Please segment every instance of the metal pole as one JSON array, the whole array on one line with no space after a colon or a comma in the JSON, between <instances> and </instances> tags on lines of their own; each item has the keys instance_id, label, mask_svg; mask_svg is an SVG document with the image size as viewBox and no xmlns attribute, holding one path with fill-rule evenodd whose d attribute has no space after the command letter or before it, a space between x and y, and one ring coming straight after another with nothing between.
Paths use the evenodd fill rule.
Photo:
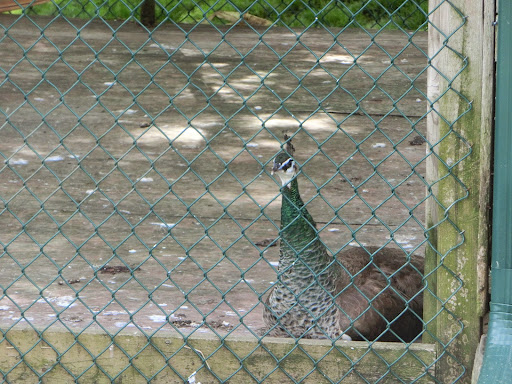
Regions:
<instances>
[{"instance_id":1,"label":"metal pole","mask_svg":"<svg viewBox=\"0 0 512 384\"><path fill-rule=\"evenodd\" d=\"M489 328L483 365L480 374L478 384L488 384L511 383L512 377L512 158L511 154L512 146L512 66L512 2L505 0L501 0L498 5L499 9L497 70L496 83L496 100L494 174L492 245L492 253L491 276L492 281L491 294L491 308Z\"/></svg>"}]
</instances>

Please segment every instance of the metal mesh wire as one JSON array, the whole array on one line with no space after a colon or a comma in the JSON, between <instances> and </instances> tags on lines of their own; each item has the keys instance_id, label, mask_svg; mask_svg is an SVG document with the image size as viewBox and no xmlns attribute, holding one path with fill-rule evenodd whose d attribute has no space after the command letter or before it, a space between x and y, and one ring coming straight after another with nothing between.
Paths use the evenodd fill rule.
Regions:
<instances>
[{"instance_id":1,"label":"metal mesh wire","mask_svg":"<svg viewBox=\"0 0 512 384\"><path fill-rule=\"evenodd\" d=\"M412 342L394 355L374 341L348 350L335 343L317 353L297 341L288 350L260 341L244 351L230 339L261 338L263 301L277 278L280 185L270 174L271 161L281 147L284 131L292 135L301 167L300 183L304 201L317 222L321 239L332 254L355 245L400 248L407 256L433 247L424 223L425 201L437 198L433 190L447 178L461 184L439 225L449 222L455 234L461 231L450 221L449 210L468 193L453 170L471 151L450 122L437 143L426 141L426 116L431 113L444 120L426 94L426 74L431 59L426 52L428 19L425 1L373 1L361 2L250 2L196 1L156 2L157 26L148 29L138 22L141 3L73 1L53 2L1 16L0 152L3 162L0 168L1 313L2 347L7 357L0 368L4 382L36 382L58 377L77 382L159 382L219 382L400 382L437 382L433 366L441 359L453 359L454 369L463 374L464 368L449 351L450 343L461 333L463 322L454 318L452 340L440 340L427 326L438 316L451 316L444 306L432 319L425 319L425 335L442 352L433 360ZM453 139L469 149L461 159L449 159L435 150L442 141ZM453 296L437 299L443 304L454 296L464 283L441 262L464 238L449 250L437 250L441 263L429 275L443 269L454 278ZM433 157L447 173L432 185L424 179L426 160ZM207 334L218 342L202 350L195 337ZM102 359L115 352L121 364L113 367ZM301 360L302 372L287 368L291 358ZM422 367L419 371L404 373L408 363ZM241 17L232 22L233 11L261 19ZM91 344L88 338L97 332L105 337ZM228 373L220 373L214 366L225 365ZM186 370L178 362L191 360ZM349 367L331 373L338 364ZM462 72L467 60L460 55ZM142 357L151 351L152 361Z\"/></svg>"}]
</instances>

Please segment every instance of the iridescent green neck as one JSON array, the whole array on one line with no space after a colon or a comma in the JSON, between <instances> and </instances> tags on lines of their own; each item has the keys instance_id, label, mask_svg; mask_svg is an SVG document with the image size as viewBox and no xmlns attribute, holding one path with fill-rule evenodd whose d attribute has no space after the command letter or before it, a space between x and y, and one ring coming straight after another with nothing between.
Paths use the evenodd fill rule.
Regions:
<instances>
[{"instance_id":1,"label":"iridescent green neck","mask_svg":"<svg viewBox=\"0 0 512 384\"><path fill-rule=\"evenodd\" d=\"M280 236L281 240L280 251L280 273L279 277L280 281L285 281L289 278L303 281L300 283L296 282L300 287L304 284L310 284L312 278L316 280L324 287L324 293L333 291L338 269L333 266L329 267L333 260L318 235L316 224L306 208L300 196L296 177L288 185L282 188L281 224Z\"/></svg>"},{"instance_id":2,"label":"iridescent green neck","mask_svg":"<svg viewBox=\"0 0 512 384\"><path fill-rule=\"evenodd\" d=\"M293 252L297 253L301 251L315 240L318 240L316 228L316 224L306 208L303 201L300 196L298 186L297 178L295 178L286 186L282 187L281 226L281 230L280 234L283 241L281 247L290 248L293 243Z\"/></svg>"}]
</instances>

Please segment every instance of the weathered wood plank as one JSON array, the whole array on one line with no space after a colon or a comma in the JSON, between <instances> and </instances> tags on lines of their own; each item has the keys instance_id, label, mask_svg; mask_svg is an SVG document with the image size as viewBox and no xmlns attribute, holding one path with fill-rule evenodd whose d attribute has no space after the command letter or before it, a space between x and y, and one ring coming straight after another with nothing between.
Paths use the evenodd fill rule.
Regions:
<instances>
[{"instance_id":1,"label":"weathered wood plank","mask_svg":"<svg viewBox=\"0 0 512 384\"><path fill-rule=\"evenodd\" d=\"M488 213L490 177L490 145L492 124L494 33L491 23L494 19L494 2L473 2L455 1L450 4L436 0L430 0L430 9L435 10L431 16L431 23L437 27L429 29L429 54L432 59L428 83L429 100L435 101L428 123L428 138L438 157L431 156L428 174L429 183L434 185L435 200L431 198L427 209L427 226L431 229L431 242L435 249L427 252L427 273L433 271L428 283L439 300L426 296L425 320L431 322L430 330L440 341L438 354L442 353L443 344L449 344L437 367L437 377L444 383L458 382L467 383L471 381L470 375L474 356L481 334L481 321L486 303L489 217Z\"/></svg>"},{"instance_id":2,"label":"weathered wood plank","mask_svg":"<svg viewBox=\"0 0 512 384\"><path fill-rule=\"evenodd\" d=\"M6 12L19 9L22 8L29 7L48 2L49 0L16 0L18 1L10 0L0 0L0 13L2 12Z\"/></svg>"},{"instance_id":3,"label":"weathered wood plank","mask_svg":"<svg viewBox=\"0 0 512 384\"><path fill-rule=\"evenodd\" d=\"M76 337L63 327L53 327L43 334L44 342L40 342L38 333L27 326L5 332L6 337L0 344L0 369L4 372L9 372L4 378L11 382L38 383L39 377L44 374L43 382L68 383L79 378L79 382L111 383L111 378L117 378L116 382L145 383L149 380L153 383L190 382L213 383L224 382L244 384L264 380L265 384L298 382L307 383L329 383L342 381L346 384L372 382L395 384L398 376L403 382L428 383L434 382L433 375L436 353L433 345L417 343L407 347L398 343L375 343L369 350L367 342L340 342L334 346L328 340L302 340L296 343L293 339L267 338L260 343L255 337L228 337L223 341L212 335L195 335L188 337L186 341L177 332L163 333L150 337L136 331L124 331L113 337L102 332L86 331ZM277 368L276 359L282 363ZM22 361L20 354L25 354Z\"/></svg>"}]
</instances>

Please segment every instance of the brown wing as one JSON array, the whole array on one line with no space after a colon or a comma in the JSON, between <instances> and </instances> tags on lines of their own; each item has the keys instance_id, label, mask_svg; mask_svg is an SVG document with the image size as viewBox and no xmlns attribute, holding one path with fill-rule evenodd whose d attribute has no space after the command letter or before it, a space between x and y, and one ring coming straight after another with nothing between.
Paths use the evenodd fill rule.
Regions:
<instances>
[{"instance_id":1,"label":"brown wing","mask_svg":"<svg viewBox=\"0 0 512 384\"><path fill-rule=\"evenodd\" d=\"M350 327L352 321L353 328L347 333L354 339L364 339L395 340L398 338L391 332L385 332L390 328L402 339L410 341L421 331L422 299L423 280L421 274L423 270L423 258L414 255L409 262L406 258L404 252L398 249L386 248L378 252L372 257L362 248L351 248L337 255L337 259L344 267L342 276L337 285L339 295L337 299L337 303L343 311L340 319L342 328L346 329ZM368 247L370 253L376 252L378 248Z\"/></svg>"}]
</instances>

